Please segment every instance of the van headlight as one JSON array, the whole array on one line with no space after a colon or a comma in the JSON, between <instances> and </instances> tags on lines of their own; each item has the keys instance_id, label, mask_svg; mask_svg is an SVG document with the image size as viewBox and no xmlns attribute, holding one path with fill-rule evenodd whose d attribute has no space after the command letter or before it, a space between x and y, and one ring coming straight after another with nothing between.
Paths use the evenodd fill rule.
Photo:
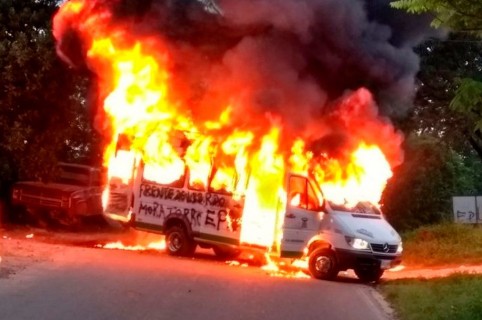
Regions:
<instances>
[{"instance_id":1,"label":"van headlight","mask_svg":"<svg viewBox=\"0 0 482 320\"><path fill-rule=\"evenodd\" d=\"M366 250L370 249L369 243L368 242L364 240L359 238L351 237L346 236L345 238L348 244L355 249L360 250Z\"/></svg>"},{"instance_id":2,"label":"van headlight","mask_svg":"<svg viewBox=\"0 0 482 320\"><path fill-rule=\"evenodd\" d=\"M400 254L403 252L403 246L401 241L397 248L397 253Z\"/></svg>"}]
</instances>

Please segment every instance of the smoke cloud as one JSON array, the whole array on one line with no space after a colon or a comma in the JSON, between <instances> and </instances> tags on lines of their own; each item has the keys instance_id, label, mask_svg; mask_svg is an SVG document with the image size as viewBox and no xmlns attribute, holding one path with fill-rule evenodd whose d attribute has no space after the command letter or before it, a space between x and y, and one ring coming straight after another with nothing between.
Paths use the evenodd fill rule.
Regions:
<instances>
[{"instance_id":1,"label":"smoke cloud","mask_svg":"<svg viewBox=\"0 0 482 320\"><path fill-rule=\"evenodd\" d=\"M390 118L405 114L415 93L415 76L419 67L419 60L412 48L427 38L438 34L428 26L430 19L426 16L413 16L391 9L387 0L218 0L215 7L209 5L209 1L181 0L150 0L146 1L124 0L96 0L86 1L88 8L83 14L103 21L103 25L122 26L122 31L130 35L129 39L156 37L166 42L175 76L172 80L177 101L190 108L193 116L200 121L208 120L222 111L227 100L233 107L235 126L257 125L245 114L255 114L282 122L286 131L300 135L311 141L314 149L330 149L332 145L349 143L348 135L369 125L376 126L374 118L384 126ZM85 45L89 40L82 31L86 24L80 27L78 17L61 16L56 19L54 33L58 43L58 52L67 62L80 67L90 68ZM368 138L382 143L389 140L396 144L402 143L394 130L382 130ZM358 120L344 121L348 108L345 99L349 99L359 106L354 114ZM339 146L333 146L332 150L340 150ZM376 104L371 100L372 93Z\"/></svg>"}]
</instances>

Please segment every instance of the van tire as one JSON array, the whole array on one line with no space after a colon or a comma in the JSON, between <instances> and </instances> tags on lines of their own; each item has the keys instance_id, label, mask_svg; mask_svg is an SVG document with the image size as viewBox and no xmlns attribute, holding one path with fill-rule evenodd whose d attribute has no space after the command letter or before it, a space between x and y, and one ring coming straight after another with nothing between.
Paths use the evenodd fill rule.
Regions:
<instances>
[{"instance_id":1,"label":"van tire","mask_svg":"<svg viewBox=\"0 0 482 320\"><path fill-rule=\"evenodd\" d=\"M336 259L334 253L330 249L322 248L318 248L313 251L309 256L309 261L308 265L310 274L314 278L322 280L332 280L336 277L338 273L338 269Z\"/></svg>"},{"instance_id":2,"label":"van tire","mask_svg":"<svg viewBox=\"0 0 482 320\"><path fill-rule=\"evenodd\" d=\"M373 282L377 282L382 276L384 272L385 271L379 268L368 268L364 267L366 268L355 268L354 271L358 278L363 282L368 283Z\"/></svg>"},{"instance_id":3,"label":"van tire","mask_svg":"<svg viewBox=\"0 0 482 320\"><path fill-rule=\"evenodd\" d=\"M233 259L237 258L240 254L242 250L236 249L234 249L227 246L213 246L213 250L217 258L224 260Z\"/></svg>"},{"instance_id":4,"label":"van tire","mask_svg":"<svg viewBox=\"0 0 482 320\"><path fill-rule=\"evenodd\" d=\"M184 228L177 226L172 226L167 230L166 235L166 247L168 254L175 256L192 256L194 253L196 248L196 244L187 234Z\"/></svg>"}]
</instances>

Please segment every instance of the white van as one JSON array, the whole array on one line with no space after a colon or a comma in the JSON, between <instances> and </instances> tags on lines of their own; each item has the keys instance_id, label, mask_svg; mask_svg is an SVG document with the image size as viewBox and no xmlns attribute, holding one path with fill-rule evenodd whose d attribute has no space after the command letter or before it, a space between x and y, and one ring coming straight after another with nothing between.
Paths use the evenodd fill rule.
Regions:
<instances>
[{"instance_id":1,"label":"white van","mask_svg":"<svg viewBox=\"0 0 482 320\"><path fill-rule=\"evenodd\" d=\"M377 281L386 269L393 267L401 262L402 245L401 238L385 219L380 211L374 206L367 203L360 203L352 208L337 205L324 200L320 189L314 179L296 174L287 173L285 181L286 194L273 197L278 202L274 211L266 213L259 220L256 213L249 210L249 195L238 195L220 190L203 189L189 184L189 170L178 180L168 185L163 185L148 178L147 169L142 162L134 166L132 179L121 183L119 179L110 181L109 197L105 209L105 215L130 223L135 229L164 234L168 253L172 255L191 256L198 245L204 248L213 248L215 254L223 258L232 258L244 248L255 248L283 258L297 259L308 258L309 274L318 279L334 279L339 271L353 269L361 281ZM243 234L243 228L250 228L257 240L250 243Z\"/></svg>"}]
</instances>

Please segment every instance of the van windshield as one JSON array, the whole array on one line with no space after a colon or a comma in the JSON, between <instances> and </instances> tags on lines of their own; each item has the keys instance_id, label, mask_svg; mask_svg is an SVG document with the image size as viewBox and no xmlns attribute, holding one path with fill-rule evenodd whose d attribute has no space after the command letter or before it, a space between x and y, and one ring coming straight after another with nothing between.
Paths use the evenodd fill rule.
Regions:
<instances>
[{"instance_id":1,"label":"van windshield","mask_svg":"<svg viewBox=\"0 0 482 320\"><path fill-rule=\"evenodd\" d=\"M332 209L338 211L343 211L351 213L359 213L368 214L381 215L381 211L374 205L371 203L367 201L359 202L354 206L349 206L346 204L337 204L330 201L329 200L329 204Z\"/></svg>"}]
</instances>

